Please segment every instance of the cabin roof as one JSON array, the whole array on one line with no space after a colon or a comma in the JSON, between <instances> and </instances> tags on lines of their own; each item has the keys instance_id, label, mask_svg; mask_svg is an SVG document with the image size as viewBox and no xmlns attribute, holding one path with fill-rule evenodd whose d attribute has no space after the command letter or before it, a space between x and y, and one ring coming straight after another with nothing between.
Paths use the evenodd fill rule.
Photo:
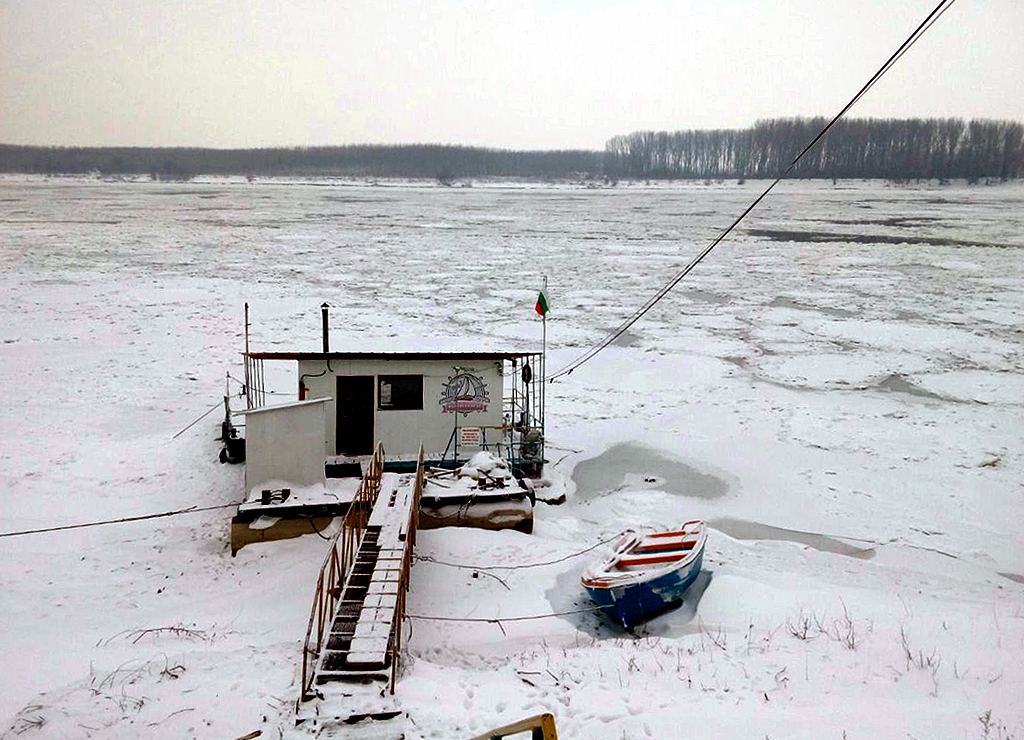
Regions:
<instances>
[{"instance_id":1,"label":"cabin roof","mask_svg":"<svg viewBox=\"0 0 1024 740\"><path fill-rule=\"evenodd\" d=\"M541 354L537 352L514 352L494 351L478 352L456 351L449 352L437 351L393 351L367 351L358 352L250 352L249 357L255 360L285 360L306 361L329 360L448 360L511 360L531 357Z\"/></svg>"},{"instance_id":2,"label":"cabin roof","mask_svg":"<svg viewBox=\"0 0 1024 740\"><path fill-rule=\"evenodd\" d=\"M286 409L291 409L300 407L326 403L334 400L330 397L324 398L317 398L298 401L294 401L264 406L239 411L238 413L245 415L257 414L265 412Z\"/></svg>"}]
</instances>

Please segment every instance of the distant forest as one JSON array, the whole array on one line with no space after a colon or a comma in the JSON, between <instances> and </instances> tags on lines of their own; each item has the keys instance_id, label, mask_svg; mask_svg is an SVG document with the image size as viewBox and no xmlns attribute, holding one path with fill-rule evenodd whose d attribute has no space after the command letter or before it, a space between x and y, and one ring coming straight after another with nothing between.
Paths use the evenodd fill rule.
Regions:
<instances>
[{"instance_id":1,"label":"distant forest","mask_svg":"<svg viewBox=\"0 0 1024 740\"><path fill-rule=\"evenodd\" d=\"M59 174L98 172L104 175L148 175L155 179L180 180L199 175L389 177L436 179L447 182L459 178L511 177L541 179L571 177L601 172L604 155L601 151L576 150L562 151L516 151L445 145L353 145L349 146L251 149L155 148L95 148L22 146L0 145L0 172Z\"/></svg>"},{"instance_id":2,"label":"distant forest","mask_svg":"<svg viewBox=\"0 0 1024 740\"><path fill-rule=\"evenodd\" d=\"M591 179L747 179L776 177L825 124L825 119L790 118L760 121L750 128L733 130L641 131L610 138L604 150L518 151L443 145L365 145L261 149L0 146L0 172L56 175L98 173L107 176L146 176L161 180L186 180L197 175L387 177L430 178L444 183L471 178ZM935 179L1002 180L1024 177L1024 124L1006 121L947 119L854 119L841 121L806 155L791 176L805 178L863 178L902 181Z\"/></svg>"},{"instance_id":3,"label":"distant forest","mask_svg":"<svg viewBox=\"0 0 1024 740\"><path fill-rule=\"evenodd\" d=\"M1024 125L1017 122L951 119L842 119L798 164L791 176L805 178L873 178L899 181L964 178L973 183L981 179L1007 179L1024 177ZM603 172L616 177L654 179L723 178L773 178L779 175L826 124L824 118L806 119L767 119L748 129L663 132L638 132L612 138L607 144Z\"/></svg>"}]
</instances>

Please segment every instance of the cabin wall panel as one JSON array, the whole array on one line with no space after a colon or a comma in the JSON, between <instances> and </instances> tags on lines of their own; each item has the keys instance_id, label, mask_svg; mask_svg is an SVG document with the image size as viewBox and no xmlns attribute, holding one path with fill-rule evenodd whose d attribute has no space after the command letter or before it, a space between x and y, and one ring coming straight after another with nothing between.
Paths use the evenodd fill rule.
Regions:
<instances>
[{"instance_id":1,"label":"cabin wall panel","mask_svg":"<svg viewBox=\"0 0 1024 740\"><path fill-rule=\"evenodd\" d=\"M280 481L290 483L297 487L324 484L323 432L329 403L302 403L276 407L267 407L246 413L246 463L245 468L246 490L250 492L270 481Z\"/></svg>"},{"instance_id":2,"label":"cabin wall panel","mask_svg":"<svg viewBox=\"0 0 1024 740\"><path fill-rule=\"evenodd\" d=\"M428 455L437 456L444 452L456 423L460 426L497 426L502 423L503 379L501 362L492 360L402 360L351 360L311 360L298 362L299 377L307 388L306 398L333 398L336 393L336 377L340 375L361 375L374 377L375 440L383 443L389 459L414 458L422 441ZM381 375L423 375L423 410L399 410L379 409L377 377ZM468 373L482 380L487 396L486 409L475 409L462 413L447 412L442 401L449 382L460 372ZM336 406L333 401L326 405L323 442L324 456L334 456L336 447ZM497 432L490 432L487 439L497 441Z\"/></svg>"}]
</instances>

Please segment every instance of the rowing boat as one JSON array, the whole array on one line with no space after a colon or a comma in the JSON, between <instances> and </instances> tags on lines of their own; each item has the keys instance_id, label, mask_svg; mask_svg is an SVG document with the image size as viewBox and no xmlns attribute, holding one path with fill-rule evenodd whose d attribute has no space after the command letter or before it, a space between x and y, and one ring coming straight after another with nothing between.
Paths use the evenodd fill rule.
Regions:
<instances>
[{"instance_id":1,"label":"rowing boat","mask_svg":"<svg viewBox=\"0 0 1024 740\"><path fill-rule=\"evenodd\" d=\"M611 555L594 563L585 570L581 582L591 599L606 613L629 630L641 623L681 603L684 593L700 573L707 535L705 522L694 519L685 523L678 529L644 534L630 529L618 540Z\"/></svg>"}]
</instances>

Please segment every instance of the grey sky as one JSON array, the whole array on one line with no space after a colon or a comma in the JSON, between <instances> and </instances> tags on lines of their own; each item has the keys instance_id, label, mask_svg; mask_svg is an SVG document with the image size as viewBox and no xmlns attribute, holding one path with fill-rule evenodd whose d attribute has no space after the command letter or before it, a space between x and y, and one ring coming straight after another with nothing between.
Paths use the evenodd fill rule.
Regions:
<instances>
[{"instance_id":1,"label":"grey sky","mask_svg":"<svg viewBox=\"0 0 1024 740\"><path fill-rule=\"evenodd\" d=\"M683 0L664 2L614 0L345 2L329 0L0 0L0 142L33 144L251 147L256 146L368 143L439 142L514 148L601 148L610 136L639 129L743 127L762 117L832 114L849 98L935 4L936 0ZM1024 119L1024 0L960 0L852 113L859 116L957 116Z\"/></svg>"}]
</instances>

